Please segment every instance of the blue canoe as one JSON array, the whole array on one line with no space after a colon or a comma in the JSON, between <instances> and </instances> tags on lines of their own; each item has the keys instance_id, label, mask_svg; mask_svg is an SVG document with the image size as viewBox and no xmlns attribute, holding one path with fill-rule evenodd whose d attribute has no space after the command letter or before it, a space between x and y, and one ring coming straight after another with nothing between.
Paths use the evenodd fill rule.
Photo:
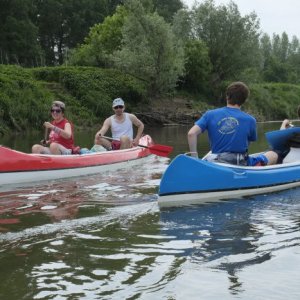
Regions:
<instances>
[{"instance_id":1,"label":"blue canoe","mask_svg":"<svg viewBox=\"0 0 300 300\"><path fill-rule=\"evenodd\" d=\"M170 164L163 175L160 185L158 203L160 207L177 206L211 202L224 199L240 198L241 197L273 192L300 186L300 161L275 165L254 167L246 166L239 166L227 164L210 162L183 154L176 157ZM288 130L280 130L265 134L269 143L273 147L276 140L276 132L282 138L289 134Z\"/></svg>"}]
</instances>

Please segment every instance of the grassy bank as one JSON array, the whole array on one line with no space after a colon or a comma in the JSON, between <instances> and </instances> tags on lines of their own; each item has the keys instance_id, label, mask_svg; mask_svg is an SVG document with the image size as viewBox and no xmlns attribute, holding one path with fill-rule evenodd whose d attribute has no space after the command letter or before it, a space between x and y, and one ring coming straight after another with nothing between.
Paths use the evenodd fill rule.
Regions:
<instances>
[{"instance_id":1,"label":"grassy bank","mask_svg":"<svg viewBox=\"0 0 300 300\"><path fill-rule=\"evenodd\" d=\"M104 119L111 114L111 100L119 96L126 100L127 111L134 112L137 106L146 108L152 103L147 98L143 82L133 77L115 70L83 67L54 67L27 69L16 66L0 65L0 135L13 131L20 132L25 130L40 129L44 121L51 118L49 110L52 101L57 99L66 103L67 109L67 117L78 127L90 127L99 126ZM255 116L259 121L272 120L280 120L287 117L293 119L297 117L296 110L300 102L300 86L296 85L276 83L263 83L259 84L249 85L251 92L251 97L243 109ZM185 97L190 101L192 110L203 111L212 106L212 103L216 103L216 99L201 97L201 102L197 100L199 98L185 93ZM165 104L161 101L162 109Z\"/></svg>"},{"instance_id":2,"label":"grassy bank","mask_svg":"<svg viewBox=\"0 0 300 300\"><path fill-rule=\"evenodd\" d=\"M138 103L146 100L143 84L135 78L115 70L105 70L97 68L71 67L57 67L26 69L16 66L10 66L0 65L0 135L12 131L21 131L29 129L39 129L45 120L50 120L49 108L53 100L60 100L66 103L66 114L69 119L75 123L77 127L88 127L100 124L103 119L111 113L111 100L117 97L123 97L126 101L128 110L131 110Z\"/></svg>"}]
</instances>

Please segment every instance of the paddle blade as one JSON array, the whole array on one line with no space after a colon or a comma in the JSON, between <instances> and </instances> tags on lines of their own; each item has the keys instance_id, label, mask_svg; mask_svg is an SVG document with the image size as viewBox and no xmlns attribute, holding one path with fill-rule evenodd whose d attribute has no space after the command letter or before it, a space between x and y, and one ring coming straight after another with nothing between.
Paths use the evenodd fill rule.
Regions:
<instances>
[{"instance_id":1,"label":"paddle blade","mask_svg":"<svg viewBox=\"0 0 300 300\"><path fill-rule=\"evenodd\" d=\"M173 151L173 147L171 146L157 144L146 147L150 150L150 152L153 154L158 155L156 156L168 157L171 152Z\"/></svg>"}]
</instances>

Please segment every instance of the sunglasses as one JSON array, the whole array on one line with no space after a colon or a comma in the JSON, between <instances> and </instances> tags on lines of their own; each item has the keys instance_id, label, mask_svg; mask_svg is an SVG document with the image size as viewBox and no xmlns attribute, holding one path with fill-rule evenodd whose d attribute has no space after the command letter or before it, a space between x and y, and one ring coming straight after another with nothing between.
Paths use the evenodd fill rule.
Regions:
<instances>
[{"instance_id":1,"label":"sunglasses","mask_svg":"<svg viewBox=\"0 0 300 300\"><path fill-rule=\"evenodd\" d=\"M125 107L121 105L117 105L119 106L115 106L114 109L123 109Z\"/></svg>"},{"instance_id":2,"label":"sunglasses","mask_svg":"<svg viewBox=\"0 0 300 300\"><path fill-rule=\"evenodd\" d=\"M57 109L51 109L51 113L61 113L62 111L63 110Z\"/></svg>"}]
</instances>

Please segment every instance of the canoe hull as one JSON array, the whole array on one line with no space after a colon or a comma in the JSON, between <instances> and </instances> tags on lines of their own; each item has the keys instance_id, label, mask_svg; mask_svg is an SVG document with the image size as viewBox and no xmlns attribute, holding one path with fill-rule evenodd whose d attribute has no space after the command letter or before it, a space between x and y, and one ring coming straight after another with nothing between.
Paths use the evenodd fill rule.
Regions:
<instances>
[{"instance_id":1,"label":"canoe hull","mask_svg":"<svg viewBox=\"0 0 300 300\"><path fill-rule=\"evenodd\" d=\"M100 172L113 171L124 168L127 168L144 163L150 157L151 153L148 148L140 147L114 151L100 152L92 154L74 155L65 156L49 155L28 154L0 146L0 186L11 185L18 185L26 183L57 179L67 178L99 173ZM149 146L153 144L151 137L146 136L141 139L140 143L145 146Z\"/></svg>"},{"instance_id":2,"label":"canoe hull","mask_svg":"<svg viewBox=\"0 0 300 300\"><path fill-rule=\"evenodd\" d=\"M188 205L242 197L278 191L295 187L300 185L300 162L263 167L249 167L235 166L227 164L218 164L209 162L183 155L178 155L171 163L165 172L160 183L158 203L160 207Z\"/></svg>"}]
</instances>

